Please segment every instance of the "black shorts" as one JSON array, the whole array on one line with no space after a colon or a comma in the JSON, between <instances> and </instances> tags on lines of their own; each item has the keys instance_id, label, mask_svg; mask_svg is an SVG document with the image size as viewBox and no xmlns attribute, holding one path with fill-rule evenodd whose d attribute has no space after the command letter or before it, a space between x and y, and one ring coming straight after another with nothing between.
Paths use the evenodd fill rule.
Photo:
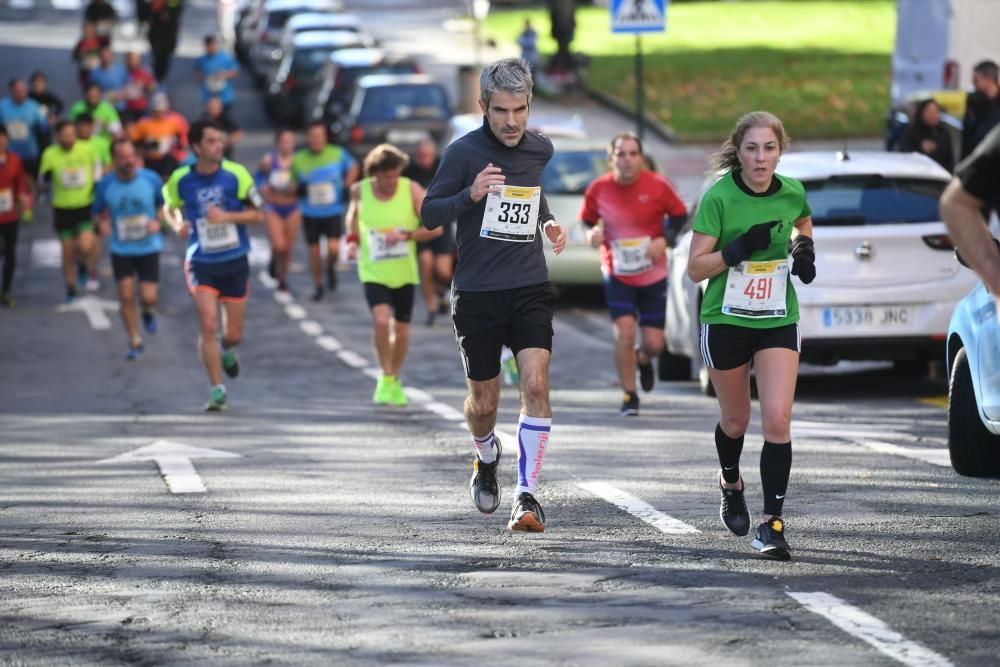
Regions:
<instances>
[{"instance_id":1,"label":"black shorts","mask_svg":"<svg viewBox=\"0 0 1000 667\"><path fill-rule=\"evenodd\" d=\"M145 157L145 167L160 176L165 182L178 167L177 161L172 155L168 154L158 158Z\"/></svg>"},{"instance_id":2,"label":"black shorts","mask_svg":"<svg viewBox=\"0 0 1000 667\"><path fill-rule=\"evenodd\" d=\"M418 254L425 251L431 251L435 256L446 255L452 255L456 247L451 223L444 227L444 232L439 236L428 241L417 242L417 250Z\"/></svg>"},{"instance_id":3,"label":"black shorts","mask_svg":"<svg viewBox=\"0 0 1000 667\"><path fill-rule=\"evenodd\" d=\"M411 319L414 303L415 285L409 284L396 288L392 288L376 283L364 283L364 292L369 308L382 304L387 304L391 306L394 319L400 322L408 323Z\"/></svg>"},{"instance_id":4,"label":"black shorts","mask_svg":"<svg viewBox=\"0 0 1000 667\"><path fill-rule=\"evenodd\" d=\"M303 216L303 227L305 238L307 245L311 245L318 244L321 236L325 236L329 239L337 239L343 235L343 216L339 215L317 217Z\"/></svg>"},{"instance_id":5,"label":"black shorts","mask_svg":"<svg viewBox=\"0 0 1000 667\"><path fill-rule=\"evenodd\" d=\"M29 175L33 179L37 180L40 163L40 159L38 158L28 159L22 158L22 163L25 173Z\"/></svg>"},{"instance_id":6,"label":"black shorts","mask_svg":"<svg viewBox=\"0 0 1000 667\"><path fill-rule=\"evenodd\" d=\"M58 208L54 208L54 228L57 236L61 239L67 240L75 238L80 232L88 230L93 231L94 227L92 220L91 207L87 207L68 209Z\"/></svg>"},{"instance_id":7,"label":"black shorts","mask_svg":"<svg viewBox=\"0 0 1000 667\"><path fill-rule=\"evenodd\" d=\"M159 261L160 253L153 253L135 256L121 255L112 253L111 258L114 278L117 282L137 275L140 282L149 283L157 283L159 276Z\"/></svg>"},{"instance_id":8,"label":"black shorts","mask_svg":"<svg viewBox=\"0 0 1000 667\"><path fill-rule=\"evenodd\" d=\"M468 378L477 381L491 380L499 375L501 349L504 344L516 354L523 349L538 348L551 351L553 332L552 324L555 298L550 282L536 285L495 291L479 292L453 290L452 299L453 322L462 360Z\"/></svg>"},{"instance_id":9,"label":"black shorts","mask_svg":"<svg viewBox=\"0 0 1000 667\"><path fill-rule=\"evenodd\" d=\"M613 276L604 276L604 288L607 304L612 321L624 316L638 316L639 327L652 327L663 329L666 315L666 298L667 282L665 278L652 284L641 286L632 286L625 283Z\"/></svg>"},{"instance_id":10,"label":"black shorts","mask_svg":"<svg viewBox=\"0 0 1000 667\"><path fill-rule=\"evenodd\" d=\"M760 329L724 324L708 324L702 323L700 339L702 360L707 367L719 370L731 370L749 363L757 351L773 348L783 348L801 352L801 339L798 324L791 324L768 329Z\"/></svg>"},{"instance_id":11,"label":"black shorts","mask_svg":"<svg viewBox=\"0 0 1000 667\"><path fill-rule=\"evenodd\" d=\"M185 275L189 291L193 294L196 291L207 291L217 294L221 301L237 302L247 300L249 293L249 263L246 255L230 260L216 263L206 262L185 262Z\"/></svg>"}]
</instances>

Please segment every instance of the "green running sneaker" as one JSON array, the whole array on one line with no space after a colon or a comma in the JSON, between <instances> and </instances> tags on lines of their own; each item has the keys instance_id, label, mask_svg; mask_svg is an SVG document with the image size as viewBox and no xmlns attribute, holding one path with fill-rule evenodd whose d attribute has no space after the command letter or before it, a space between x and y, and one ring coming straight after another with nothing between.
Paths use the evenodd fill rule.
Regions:
<instances>
[{"instance_id":1,"label":"green running sneaker","mask_svg":"<svg viewBox=\"0 0 1000 667\"><path fill-rule=\"evenodd\" d=\"M239 360L234 350L229 349L227 350L223 350L221 357L221 362L223 370L229 378L234 378L238 376L240 369Z\"/></svg>"},{"instance_id":2,"label":"green running sneaker","mask_svg":"<svg viewBox=\"0 0 1000 667\"><path fill-rule=\"evenodd\" d=\"M408 399L406 395L402 384L398 377L390 379L390 404L396 406L408 406Z\"/></svg>"},{"instance_id":3,"label":"green running sneaker","mask_svg":"<svg viewBox=\"0 0 1000 667\"><path fill-rule=\"evenodd\" d=\"M210 393L210 397L208 402L204 408L206 412L217 412L224 411L228 408L227 401L227 394L226 390L219 388L213 388Z\"/></svg>"},{"instance_id":4,"label":"green running sneaker","mask_svg":"<svg viewBox=\"0 0 1000 667\"><path fill-rule=\"evenodd\" d=\"M378 378L376 387L373 396L373 400L376 404L387 405L393 404L393 380L382 375Z\"/></svg>"}]
</instances>

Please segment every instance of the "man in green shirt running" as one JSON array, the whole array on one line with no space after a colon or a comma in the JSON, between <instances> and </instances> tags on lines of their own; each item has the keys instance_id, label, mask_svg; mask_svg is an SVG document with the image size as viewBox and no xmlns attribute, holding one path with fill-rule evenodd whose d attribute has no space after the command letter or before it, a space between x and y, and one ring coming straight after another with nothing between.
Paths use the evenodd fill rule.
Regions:
<instances>
[{"instance_id":1,"label":"man in green shirt running","mask_svg":"<svg viewBox=\"0 0 1000 667\"><path fill-rule=\"evenodd\" d=\"M75 124L77 135L77 143L90 147L95 153L96 161L94 177L95 183L99 182L111 167L110 142L102 135L94 135L94 124L93 119L89 113L84 113L76 117ZM86 275L86 286L88 291L97 291L99 284L97 272L98 264L102 255L102 242L100 225L94 224L94 246L93 250L80 267L80 280Z\"/></svg>"},{"instance_id":2,"label":"man in green shirt running","mask_svg":"<svg viewBox=\"0 0 1000 667\"><path fill-rule=\"evenodd\" d=\"M359 275L373 318L373 342L382 373L378 380L373 399L375 403L402 406L408 403L399 376L400 370L407 354L409 327L414 301L415 287L419 282L416 248L416 242L429 240L440 235L444 229L427 230L421 227L419 213L426 191L418 184L400 175L408 160L407 155L391 144L381 144L373 149L363 161L366 178L351 186L347 219L349 231L347 238L349 258L357 258Z\"/></svg>"},{"instance_id":3,"label":"man in green shirt running","mask_svg":"<svg viewBox=\"0 0 1000 667\"><path fill-rule=\"evenodd\" d=\"M78 141L74 124L64 119L56 125L56 143L46 148L41 157L40 178L51 186L55 230L62 246L62 264L66 289L66 301L72 301L77 295L76 264L77 258L84 260L91 258L96 246L91 213L95 181L96 155L92 147Z\"/></svg>"},{"instance_id":4,"label":"man in green shirt running","mask_svg":"<svg viewBox=\"0 0 1000 667\"><path fill-rule=\"evenodd\" d=\"M116 137L122 135L123 127L118 112L112 104L102 99L102 91L99 85L91 83L85 87L84 98L74 103L70 110L70 118L75 121L80 115L87 113L91 115L94 123L94 134L102 136L109 142Z\"/></svg>"}]
</instances>

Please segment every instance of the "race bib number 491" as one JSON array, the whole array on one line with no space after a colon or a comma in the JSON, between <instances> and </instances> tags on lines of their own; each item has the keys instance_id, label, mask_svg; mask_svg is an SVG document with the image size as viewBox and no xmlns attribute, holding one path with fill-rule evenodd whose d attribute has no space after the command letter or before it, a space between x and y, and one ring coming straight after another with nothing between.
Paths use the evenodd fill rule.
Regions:
<instances>
[{"instance_id":1,"label":"race bib number 491","mask_svg":"<svg viewBox=\"0 0 1000 667\"><path fill-rule=\"evenodd\" d=\"M788 260L753 262L745 261L729 269L722 309L723 314L747 318L779 318L787 315L786 293L788 280Z\"/></svg>"},{"instance_id":2,"label":"race bib number 491","mask_svg":"<svg viewBox=\"0 0 1000 667\"><path fill-rule=\"evenodd\" d=\"M485 210L480 233L480 237L512 242L529 242L534 240L537 228L538 213L541 191L540 187L503 186L499 192L491 192L487 197Z\"/></svg>"}]
</instances>

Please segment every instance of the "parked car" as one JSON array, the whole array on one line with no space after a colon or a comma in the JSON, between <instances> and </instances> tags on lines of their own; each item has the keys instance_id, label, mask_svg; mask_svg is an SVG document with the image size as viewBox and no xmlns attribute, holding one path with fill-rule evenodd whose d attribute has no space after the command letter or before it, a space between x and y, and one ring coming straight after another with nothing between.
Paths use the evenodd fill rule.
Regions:
<instances>
[{"instance_id":1,"label":"parked car","mask_svg":"<svg viewBox=\"0 0 1000 667\"><path fill-rule=\"evenodd\" d=\"M348 110L341 118L339 130L336 134L337 142L345 146L360 160L377 144L388 142L410 153L422 139L429 138L439 145L444 140L452 113L444 87L425 74L392 75L379 74L362 77L357 81Z\"/></svg>"},{"instance_id":2,"label":"parked car","mask_svg":"<svg viewBox=\"0 0 1000 667\"><path fill-rule=\"evenodd\" d=\"M948 445L953 469L960 474L973 477L1000 476L1000 328L997 323L996 296L988 292L982 282L978 282L969 294L956 305L948 329L946 361L950 374L948 413Z\"/></svg>"},{"instance_id":3,"label":"parked car","mask_svg":"<svg viewBox=\"0 0 1000 667\"><path fill-rule=\"evenodd\" d=\"M320 82L319 74L332 53L341 49L353 49L362 46L358 33L336 31L338 32L308 32L297 35L287 47L286 53L270 86L267 97L267 107L269 115L275 122L291 124L299 122L304 116L304 107L308 93Z\"/></svg>"},{"instance_id":4,"label":"parked car","mask_svg":"<svg viewBox=\"0 0 1000 667\"><path fill-rule=\"evenodd\" d=\"M375 74L421 74L421 69L412 57L390 54L378 49L344 49L333 52L318 77L319 84L308 94L305 105L306 121L324 120L335 136L340 131L339 118L347 110L356 82L362 77Z\"/></svg>"},{"instance_id":5,"label":"parked car","mask_svg":"<svg viewBox=\"0 0 1000 667\"><path fill-rule=\"evenodd\" d=\"M341 0L262 0L241 23L239 43L238 48L245 50L245 60L250 73L258 85L267 84L266 74L258 69L259 63L272 61L271 52L279 47L284 28L293 15L304 13L325 12L330 13L342 11L343 7Z\"/></svg>"},{"instance_id":6,"label":"parked car","mask_svg":"<svg viewBox=\"0 0 1000 667\"><path fill-rule=\"evenodd\" d=\"M782 155L779 172L803 182L812 212L817 253L815 282L796 289L799 301L802 362L831 365L841 360L892 360L901 372L926 371L928 361L941 358L953 306L975 285L975 275L958 267L952 257L953 246L938 212L938 199L949 180L950 174L925 155L875 152L844 153L806 152ZM713 392L699 354L699 314L706 281L695 285L687 276L688 256L692 234L690 223L669 252L667 321L666 325L669 379L688 379L695 368L703 391ZM698 199L717 178L717 174L703 184Z\"/></svg>"},{"instance_id":7,"label":"parked car","mask_svg":"<svg viewBox=\"0 0 1000 667\"><path fill-rule=\"evenodd\" d=\"M375 43L374 38L362 24L360 18L352 14L316 12L309 12L292 16L285 25L277 46L266 55L266 60L253 64L266 80L272 81L285 55L293 46L294 39L297 35L309 32L348 32L356 34L360 43L366 48L373 47Z\"/></svg>"}]
</instances>

